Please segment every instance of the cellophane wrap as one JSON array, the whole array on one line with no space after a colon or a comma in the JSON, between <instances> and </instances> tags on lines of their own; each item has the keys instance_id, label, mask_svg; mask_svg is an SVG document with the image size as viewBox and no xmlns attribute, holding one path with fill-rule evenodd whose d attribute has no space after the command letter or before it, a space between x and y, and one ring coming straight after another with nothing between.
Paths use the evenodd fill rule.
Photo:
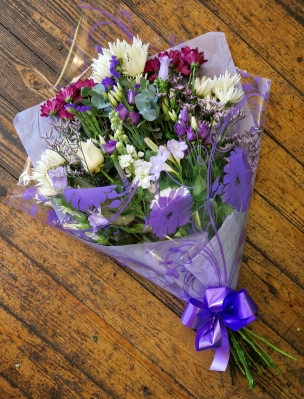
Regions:
<instances>
[{"instance_id":1,"label":"cellophane wrap","mask_svg":"<svg viewBox=\"0 0 304 399\"><path fill-rule=\"evenodd\" d=\"M251 179L250 186L242 200L245 204L240 211L234 209L232 213L226 215L223 223L217 228L217 218L219 210L212 206L217 187L210 179L212 161L217 152L218 138L231 121L229 115L220 128L212 144L210 159L205 163L198 159L207 170L207 196L196 211L202 215L208 215L208 225L192 226L188 236L172 239L160 239L159 241L119 246L104 246L96 243L81 230L65 230L62 226L65 216L54 203L52 208L37 203L34 198L36 187L27 181L32 169L28 162L19 182L24 186L19 186L9 200L10 204L49 225L66 232L96 250L108 255L118 261L122 266L126 266L172 294L186 301L190 298L202 298L208 287L228 286L234 290L237 286L245 240L249 201L252 194L255 176ZM197 47L204 52L208 62L201 68L200 75L210 77L222 75L227 71L232 75L240 73L242 77L240 83L246 95L237 106L246 113L246 117L233 126L233 131L242 132L250 138L254 145L256 164L270 89L270 81L238 69L234 65L224 33L211 32L182 43L173 48L179 49L184 46ZM110 23L119 28L125 37L131 39L132 33L129 27L121 20L93 7L83 5L83 11L94 11L95 23L81 22L81 35L73 35L80 25L75 26L69 39L73 47L69 55L68 68L56 83L58 89L72 72L76 75L89 74L87 68L89 62L82 48L88 42L99 51L102 44L98 45L94 34L95 30ZM35 166L42 153L48 146L44 138L49 129L52 118L40 117L40 104L16 114L14 125L32 163ZM131 198L137 187L133 187L128 194ZM92 45L92 37L96 42ZM190 188L181 186L181 189Z\"/></svg>"}]
</instances>

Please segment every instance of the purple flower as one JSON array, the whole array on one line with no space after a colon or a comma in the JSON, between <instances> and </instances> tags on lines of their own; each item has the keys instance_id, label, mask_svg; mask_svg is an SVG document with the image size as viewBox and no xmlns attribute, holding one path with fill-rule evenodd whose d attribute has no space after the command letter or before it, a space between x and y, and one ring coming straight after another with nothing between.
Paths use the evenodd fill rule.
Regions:
<instances>
[{"instance_id":1,"label":"purple flower","mask_svg":"<svg viewBox=\"0 0 304 399\"><path fill-rule=\"evenodd\" d=\"M92 211L88 211L92 214L88 218L88 220L90 224L93 228L93 232L97 232L98 229L102 227L104 227L109 224L109 222L101 213L97 213Z\"/></svg>"},{"instance_id":2,"label":"purple flower","mask_svg":"<svg viewBox=\"0 0 304 399\"><path fill-rule=\"evenodd\" d=\"M129 116L131 122L133 125L137 125L140 119L140 113L138 112L130 111L128 115L128 118Z\"/></svg>"},{"instance_id":3,"label":"purple flower","mask_svg":"<svg viewBox=\"0 0 304 399\"><path fill-rule=\"evenodd\" d=\"M125 121L127 117L129 112L128 111L126 107L121 103L120 102L116 109L114 110L117 111L119 114L119 116L122 121Z\"/></svg>"},{"instance_id":4,"label":"purple flower","mask_svg":"<svg viewBox=\"0 0 304 399\"><path fill-rule=\"evenodd\" d=\"M190 126L186 128L187 136L187 141L191 142L196 140L196 134L194 130L193 130L191 126Z\"/></svg>"},{"instance_id":5,"label":"purple flower","mask_svg":"<svg viewBox=\"0 0 304 399\"><path fill-rule=\"evenodd\" d=\"M153 165L151 170L151 174L153 174L157 180L159 177L161 172L167 170L168 172L171 168L166 162L170 156L170 152L167 150L165 146L160 146L159 149L158 154L155 156L150 157L150 161Z\"/></svg>"},{"instance_id":6,"label":"purple flower","mask_svg":"<svg viewBox=\"0 0 304 399\"><path fill-rule=\"evenodd\" d=\"M183 141L177 141L173 139L167 142L167 147L171 154L173 155L177 162L184 158L185 154L185 152L188 148L187 144Z\"/></svg>"},{"instance_id":7,"label":"purple flower","mask_svg":"<svg viewBox=\"0 0 304 399\"><path fill-rule=\"evenodd\" d=\"M185 125L180 123L176 123L174 126L174 128L178 136L181 137L185 135L186 134L186 130Z\"/></svg>"},{"instance_id":8,"label":"purple flower","mask_svg":"<svg viewBox=\"0 0 304 399\"><path fill-rule=\"evenodd\" d=\"M188 112L186 108L184 108L180 111L181 117L181 122L185 123L189 123L190 122L190 118Z\"/></svg>"},{"instance_id":9,"label":"purple flower","mask_svg":"<svg viewBox=\"0 0 304 399\"><path fill-rule=\"evenodd\" d=\"M209 132L209 128L208 125L202 123L198 125L198 137L201 139L205 139L207 136Z\"/></svg>"},{"instance_id":10,"label":"purple flower","mask_svg":"<svg viewBox=\"0 0 304 399\"><path fill-rule=\"evenodd\" d=\"M117 141L113 140L109 140L104 144L102 146L103 148L106 153L110 155L115 151L116 147Z\"/></svg>"},{"instance_id":11,"label":"purple flower","mask_svg":"<svg viewBox=\"0 0 304 399\"><path fill-rule=\"evenodd\" d=\"M180 188L176 190L166 189L160 192L152 203L152 208L149 219L147 220L147 224L152 227L152 231L158 238L164 238L168 235L172 235L181 227L185 225L189 222L192 212L193 201L189 191L183 188Z\"/></svg>"},{"instance_id":12,"label":"purple flower","mask_svg":"<svg viewBox=\"0 0 304 399\"><path fill-rule=\"evenodd\" d=\"M169 65L171 60L168 56L164 56L159 59L160 63L160 68L159 70L158 77L163 80L167 80L168 76Z\"/></svg>"},{"instance_id":13,"label":"purple flower","mask_svg":"<svg viewBox=\"0 0 304 399\"><path fill-rule=\"evenodd\" d=\"M108 90L114 85L113 81L111 77L104 77L106 78L102 79L101 83L103 84L106 90Z\"/></svg>"},{"instance_id":14,"label":"purple flower","mask_svg":"<svg viewBox=\"0 0 304 399\"><path fill-rule=\"evenodd\" d=\"M135 97L138 93L135 91L131 89L129 89L128 92L128 102L130 105L134 105L135 103Z\"/></svg>"},{"instance_id":15,"label":"purple flower","mask_svg":"<svg viewBox=\"0 0 304 399\"><path fill-rule=\"evenodd\" d=\"M64 167L60 166L54 169L50 169L48 172L48 176L50 180L52 185L55 189L56 190L64 190L67 188L68 184L66 168Z\"/></svg>"},{"instance_id":16,"label":"purple flower","mask_svg":"<svg viewBox=\"0 0 304 399\"><path fill-rule=\"evenodd\" d=\"M116 67L119 65L119 61L118 61L116 56L114 54L111 58L110 63L110 71L113 76L117 79L120 77L120 72L116 71Z\"/></svg>"},{"instance_id":17,"label":"purple flower","mask_svg":"<svg viewBox=\"0 0 304 399\"><path fill-rule=\"evenodd\" d=\"M223 187L222 201L228 204L236 209L237 211L242 212L246 211L248 209L251 193L252 174L249 163L247 159L247 153L245 148L237 148L233 151L232 151L228 160L228 164L224 168L225 175L223 180L224 188Z\"/></svg>"}]
</instances>

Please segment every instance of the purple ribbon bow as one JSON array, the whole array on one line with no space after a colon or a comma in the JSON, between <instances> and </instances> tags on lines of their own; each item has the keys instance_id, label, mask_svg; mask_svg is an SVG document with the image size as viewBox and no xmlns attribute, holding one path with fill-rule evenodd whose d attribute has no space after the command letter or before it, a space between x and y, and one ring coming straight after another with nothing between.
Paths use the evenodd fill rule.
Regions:
<instances>
[{"instance_id":1,"label":"purple ribbon bow","mask_svg":"<svg viewBox=\"0 0 304 399\"><path fill-rule=\"evenodd\" d=\"M230 350L228 334L226 326L235 331L240 329L256 319L255 313L259 309L244 288L236 292L228 287L207 288L204 298L204 302L193 298L190 299L181 318L182 323L186 326L197 330L195 342L196 350L199 351L211 349L215 349L215 355L210 370L225 371L228 364L230 354Z\"/></svg>"}]
</instances>

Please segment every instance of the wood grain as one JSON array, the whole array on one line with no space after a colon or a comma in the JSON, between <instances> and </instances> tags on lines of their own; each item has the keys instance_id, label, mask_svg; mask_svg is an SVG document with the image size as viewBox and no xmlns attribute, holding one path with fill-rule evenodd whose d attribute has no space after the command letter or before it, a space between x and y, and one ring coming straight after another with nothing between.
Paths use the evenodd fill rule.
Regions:
<instances>
[{"instance_id":1,"label":"wood grain","mask_svg":"<svg viewBox=\"0 0 304 399\"><path fill-rule=\"evenodd\" d=\"M267 338L298 359L296 363L276 353L271 354L283 373L279 376L269 371L256 376L258 386L252 391L248 391L246 380L238 376L235 387L230 385L229 373L208 372L213 352L196 353L193 346L194 332L180 324L184 303L134 273L57 231L8 206L5 195L13 192L26 158L24 150L12 125L14 114L53 95L52 87L68 53L70 39L79 17L75 1L41 1L4 0L0 4L0 251L0 399L31 398L186 398L265 398L282 399L301 398L304 376L303 322L304 318L303 231L304 176L303 99L303 39L303 4L297 0L277 0L253 2L233 0L228 4L217 1L192 0L182 3L175 0L160 1L106 0L79 1L85 15L84 30L97 21L103 22L90 39L78 37L79 48L84 52L85 62L94 56L98 42L104 45L116 37L127 38L128 32L139 33L143 41L149 41L154 52L208 31L224 31L237 66L273 80L259 167L248 225L248 234L239 286L245 286L259 305L262 319L251 325L254 331ZM66 82L75 75L77 69L70 67L65 74ZM100 10L93 12L86 5L94 6Z\"/></svg>"}]
</instances>

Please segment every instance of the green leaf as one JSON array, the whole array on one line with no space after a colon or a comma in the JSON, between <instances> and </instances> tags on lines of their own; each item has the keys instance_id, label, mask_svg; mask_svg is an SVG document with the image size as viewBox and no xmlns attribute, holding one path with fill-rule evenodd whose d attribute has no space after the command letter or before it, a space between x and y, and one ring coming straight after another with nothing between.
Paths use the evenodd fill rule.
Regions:
<instances>
[{"instance_id":1,"label":"green leaf","mask_svg":"<svg viewBox=\"0 0 304 399\"><path fill-rule=\"evenodd\" d=\"M205 199L207 194L207 186L206 182L203 178L202 176L198 175L195 181L194 186L192 193L194 200L198 200L197 201Z\"/></svg>"},{"instance_id":2,"label":"green leaf","mask_svg":"<svg viewBox=\"0 0 304 399\"><path fill-rule=\"evenodd\" d=\"M95 95L97 96L92 96L91 101L94 106L98 109L102 109L107 107L111 104L109 103L105 103L105 101L103 97L99 95Z\"/></svg>"},{"instance_id":3,"label":"green leaf","mask_svg":"<svg viewBox=\"0 0 304 399\"><path fill-rule=\"evenodd\" d=\"M87 97L91 89L90 87L82 87L81 90L81 96L83 97Z\"/></svg>"},{"instance_id":4,"label":"green leaf","mask_svg":"<svg viewBox=\"0 0 304 399\"><path fill-rule=\"evenodd\" d=\"M104 91L105 93L105 88L103 84L100 83L95 86L94 87L91 91L93 92L93 95L96 93L100 94L101 96ZM90 95L90 92L89 93Z\"/></svg>"},{"instance_id":5,"label":"green leaf","mask_svg":"<svg viewBox=\"0 0 304 399\"><path fill-rule=\"evenodd\" d=\"M141 114L146 120L151 121L155 120L157 116L156 111L154 109L150 109L148 110L144 110L140 112Z\"/></svg>"}]
</instances>

